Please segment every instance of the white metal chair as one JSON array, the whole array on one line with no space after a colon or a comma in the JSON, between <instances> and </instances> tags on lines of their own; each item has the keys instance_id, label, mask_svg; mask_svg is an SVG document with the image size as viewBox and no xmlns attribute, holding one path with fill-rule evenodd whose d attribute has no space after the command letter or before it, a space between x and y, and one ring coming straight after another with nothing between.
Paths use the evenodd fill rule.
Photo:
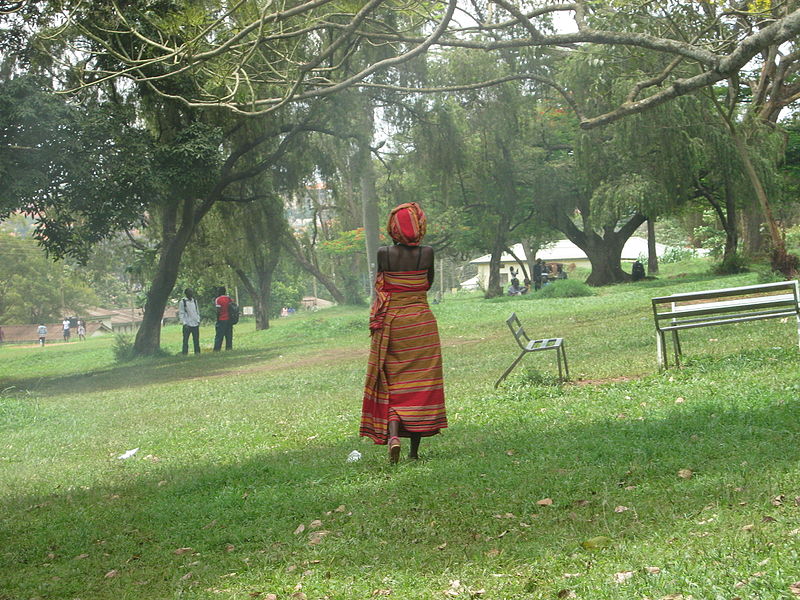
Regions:
<instances>
[{"instance_id":1,"label":"white metal chair","mask_svg":"<svg viewBox=\"0 0 800 600\"><path fill-rule=\"evenodd\" d=\"M531 340L525 332L516 314L512 313L506 322L510 330L521 350L520 354L495 383L494 387L497 388L502 381L506 378L527 353L549 350L556 350L559 375L559 380L564 381L562 374L562 357L567 381L569 377L568 367L563 338L550 338Z\"/></svg>"}]
</instances>

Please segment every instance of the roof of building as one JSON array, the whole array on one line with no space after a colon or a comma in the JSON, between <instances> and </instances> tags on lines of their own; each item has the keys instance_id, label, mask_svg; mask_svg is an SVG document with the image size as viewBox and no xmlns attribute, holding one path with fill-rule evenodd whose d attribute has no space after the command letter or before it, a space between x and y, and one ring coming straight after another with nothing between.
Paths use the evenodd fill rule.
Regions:
<instances>
[{"instance_id":1,"label":"roof of building","mask_svg":"<svg viewBox=\"0 0 800 600\"><path fill-rule=\"evenodd\" d=\"M570 262L588 259L585 253L570 240L560 240L537 252L536 257L546 262ZM639 237L631 237L624 245L621 256L622 260L636 260L642 255L647 255L647 240ZM527 260L522 244L515 244L511 249L520 260ZM491 255L488 254L470 261L470 264L490 263ZM503 253L500 263L515 263L515 260L509 253ZM656 243L656 252L659 257L669 248L662 244Z\"/></svg>"}]
</instances>

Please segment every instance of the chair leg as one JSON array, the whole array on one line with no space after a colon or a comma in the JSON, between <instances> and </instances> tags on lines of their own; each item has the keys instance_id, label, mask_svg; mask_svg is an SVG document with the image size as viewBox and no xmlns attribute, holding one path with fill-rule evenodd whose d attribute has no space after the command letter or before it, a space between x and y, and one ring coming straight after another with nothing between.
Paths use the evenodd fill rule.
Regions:
<instances>
[{"instance_id":1,"label":"chair leg","mask_svg":"<svg viewBox=\"0 0 800 600\"><path fill-rule=\"evenodd\" d=\"M568 368L567 358L563 341L560 349L563 357L564 367L565 369L566 381L569 381L570 379Z\"/></svg>"},{"instance_id":2,"label":"chair leg","mask_svg":"<svg viewBox=\"0 0 800 600\"><path fill-rule=\"evenodd\" d=\"M561 360L560 348L558 346L556 349L557 362L558 366L559 378L559 382L563 381L562 371Z\"/></svg>"},{"instance_id":3,"label":"chair leg","mask_svg":"<svg viewBox=\"0 0 800 600\"><path fill-rule=\"evenodd\" d=\"M494 388L496 389L499 385L510 373L517 365L526 353L524 350L506 370L496 382Z\"/></svg>"}]
</instances>

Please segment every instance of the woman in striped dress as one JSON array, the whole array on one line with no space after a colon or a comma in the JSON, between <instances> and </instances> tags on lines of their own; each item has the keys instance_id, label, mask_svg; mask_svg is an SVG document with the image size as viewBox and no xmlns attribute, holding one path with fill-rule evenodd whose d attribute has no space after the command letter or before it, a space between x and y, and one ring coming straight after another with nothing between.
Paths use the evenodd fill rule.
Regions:
<instances>
[{"instance_id":1,"label":"woman in striped dress","mask_svg":"<svg viewBox=\"0 0 800 600\"><path fill-rule=\"evenodd\" d=\"M398 462L401 448L400 437L410 437L410 458L417 459L421 437L434 435L447 426L442 373L441 348L436 321L428 306L427 292L434 278L434 253L432 247L419 245L427 229L424 211L415 203L406 203L395 208L390 215L387 231L396 244L380 248L377 257L376 294L370 316L371 346L364 392L360 434L370 438L377 444L388 444L390 463Z\"/></svg>"}]
</instances>

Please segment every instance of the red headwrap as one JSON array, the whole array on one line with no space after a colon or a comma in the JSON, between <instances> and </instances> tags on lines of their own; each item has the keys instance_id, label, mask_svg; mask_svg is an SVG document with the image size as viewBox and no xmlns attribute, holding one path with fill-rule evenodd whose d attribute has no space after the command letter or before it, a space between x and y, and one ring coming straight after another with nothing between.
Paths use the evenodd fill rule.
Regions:
<instances>
[{"instance_id":1,"label":"red headwrap","mask_svg":"<svg viewBox=\"0 0 800 600\"><path fill-rule=\"evenodd\" d=\"M418 246L426 232L426 217L420 206L413 202L402 204L396 207L391 211L388 222L387 231L391 238L397 243L409 246Z\"/></svg>"}]
</instances>

